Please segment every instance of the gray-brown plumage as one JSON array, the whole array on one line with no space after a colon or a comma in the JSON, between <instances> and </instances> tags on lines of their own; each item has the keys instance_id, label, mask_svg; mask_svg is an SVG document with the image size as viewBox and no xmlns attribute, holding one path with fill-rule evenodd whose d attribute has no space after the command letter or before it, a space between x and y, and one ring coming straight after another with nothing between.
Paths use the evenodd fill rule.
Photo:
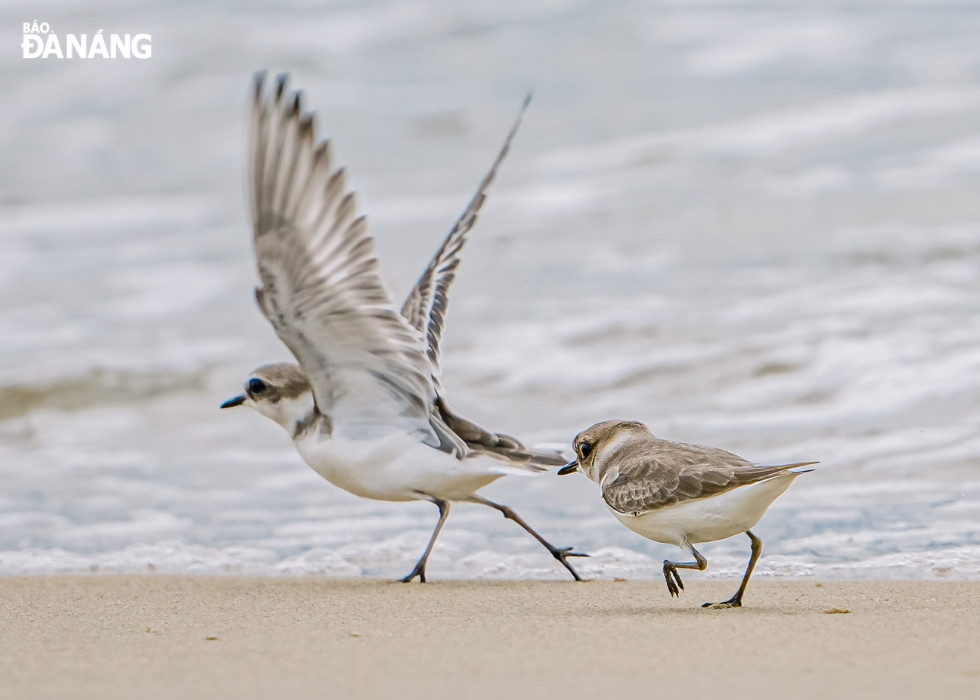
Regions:
<instances>
[{"instance_id":1,"label":"gray-brown plumage","mask_svg":"<svg viewBox=\"0 0 980 700\"><path fill-rule=\"evenodd\" d=\"M769 506L789 485L813 461L762 467L721 449L665 440L655 437L644 424L634 421L605 421L582 431L572 442L577 459L559 471L560 475L580 470L599 485L603 500L617 518L631 529L649 539L682 547L694 554L695 562L683 563L664 560L664 573L670 593L676 596L683 587L677 568L705 569L708 561L693 547L695 543L719 540L744 532L751 538L753 553L740 588L734 597L718 607L739 607L745 587L761 551L761 541L750 532Z\"/></svg>"},{"instance_id":2,"label":"gray-brown plumage","mask_svg":"<svg viewBox=\"0 0 980 700\"><path fill-rule=\"evenodd\" d=\"M684 501L714 496L734 488L764 480L782 472L813 463L800 463L772 466L759 466L723 449L664 440L655 437L640 423L622 421L597 432L596 441L602 440L604 432L635 431L637 439L621 443L603 455L602 472L599 476L604 501L617 512L636 515ZM612 470L616 470L614 478L606 479Z\"/></svg>"}]
</instances>

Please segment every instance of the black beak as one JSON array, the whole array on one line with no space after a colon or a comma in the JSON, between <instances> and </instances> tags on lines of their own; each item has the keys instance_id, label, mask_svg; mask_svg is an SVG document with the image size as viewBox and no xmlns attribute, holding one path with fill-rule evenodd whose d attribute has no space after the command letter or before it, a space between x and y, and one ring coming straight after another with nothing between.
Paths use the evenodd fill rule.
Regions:
<instances>
[{"instance_id":1,"label":"black beak","mask_svg":"<svg viewBox=\"0 0 980 700\"><path fill-rule=\"evenodd\" d=\"M578 465L578 460L574 460L557 471L557 475L565 475L573 473L577 471Z\"/></svg>"},{"instance_id":2,"label":"black beak","mask_svg":"<svg viewBox=\"0 0 980 700\"><path fill-rule=\"evenodd\" d=\"M222 409L236 407L242 405L245 401L245 395L240 395L235 397L224 402L220 407Z\"/></svg>"}]
</instances>

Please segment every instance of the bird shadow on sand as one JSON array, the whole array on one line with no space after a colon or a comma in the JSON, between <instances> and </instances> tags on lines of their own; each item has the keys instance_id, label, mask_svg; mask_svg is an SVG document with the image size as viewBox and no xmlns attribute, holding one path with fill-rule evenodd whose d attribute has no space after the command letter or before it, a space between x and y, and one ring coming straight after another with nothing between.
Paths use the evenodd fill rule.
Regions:
<instances>
[{"instance_id":1,"label":"bird shadow on sand","mask_svg":"<svg viewBox=\"0 0 980 700\"><path fill-rule=\"evenodd\" d=\"M635 604L630 606L614 605L594 605L576 611L575 615L589 617L648 617L652 618L691 617L749 617L782 615L793 616L801 614L823 613L826 606L820 606L814 603L801 603L798 608L789 609L762 601L758 603L749 603L740 608L718 609L702 606L703 601L692 599L691 603L683 606L651 601L647 604Z\"/></svg>"}]
</instances>

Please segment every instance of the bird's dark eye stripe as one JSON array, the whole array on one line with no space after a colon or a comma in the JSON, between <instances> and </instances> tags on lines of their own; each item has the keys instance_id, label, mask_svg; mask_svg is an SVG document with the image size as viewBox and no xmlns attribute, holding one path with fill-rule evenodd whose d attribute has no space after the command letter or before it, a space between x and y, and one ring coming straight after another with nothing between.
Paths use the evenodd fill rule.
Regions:
<instances>
[{"instance_id":1,"label":"bird's dark eye stripe","mask_svg":"<svg viewBox=\"0 0 980 700\"><path fill-rule=\"evenodd\" d=\"M248 388L250 393L255 394L259 394L263 392L267 389L267 385L260 379L256 378L251 378L248 383Z\"/></svg>"},{"instance_id":2,"label":"bird's dark eye stripe","mask_svg":"<svg viewBox=\"0 0 980 700\"><path fill-rule=\"evenodd\" d=\"M591 453L593 448L591 444L583 441L579 446L580 455L583 459L588 457Z\"/></svg>"}]
</instances>

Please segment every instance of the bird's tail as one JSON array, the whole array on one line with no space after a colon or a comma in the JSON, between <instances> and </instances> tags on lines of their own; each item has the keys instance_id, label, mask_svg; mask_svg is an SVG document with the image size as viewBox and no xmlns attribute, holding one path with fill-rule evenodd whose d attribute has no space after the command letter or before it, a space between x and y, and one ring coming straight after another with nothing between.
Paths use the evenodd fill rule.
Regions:
<instances>
[{"instance_id":1,"label":"bird's tail","mask_svg":"<svg viewBox=\"0 0 980 700\"><path fill-rule=\"evenodd\" d=\"M439 416L446 425L465 442L468 447L476 452L488 453L504 460L518 470L528 472L540 472L566 464L568 460L559 450L545 447L537 448L527 448L516 437L488 430L456 414L449 409L442 397L436 397L436 409Z\"/></svg>"},{"instance_id":2,"label":"bird's tail","mask_svg":"<svg viewBox=\"0 0 980 700\"><path fill-rule=\"evenodd\" d=\"M815 471L811 468L804 468L809 466L818 464L820 463L815 461L796 463L783 466L786 471L796 474L801 474Z\"/></svg>"}]
</instances>

